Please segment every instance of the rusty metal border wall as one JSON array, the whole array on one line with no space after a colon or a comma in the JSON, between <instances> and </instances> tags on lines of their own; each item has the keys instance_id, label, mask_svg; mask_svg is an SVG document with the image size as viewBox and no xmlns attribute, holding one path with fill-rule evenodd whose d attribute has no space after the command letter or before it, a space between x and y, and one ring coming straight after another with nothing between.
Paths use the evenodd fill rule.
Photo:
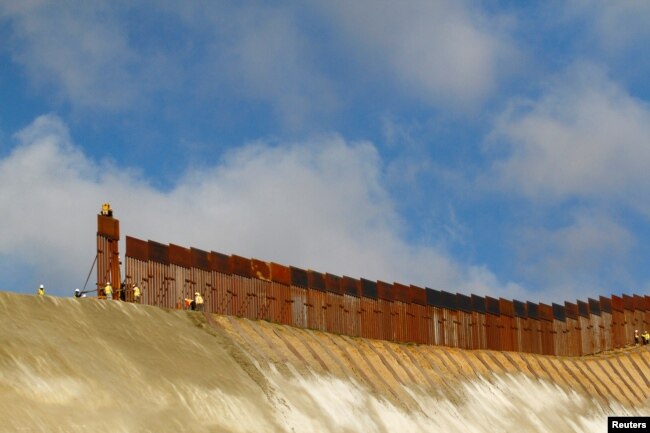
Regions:
<instances>
[{"instance_id":1,"label":"rusty metal border wall","mask_svg":"<svg viewBox=\"0 0 650 433\"><path fill-rule=\"evenodd\" d=\"M143 290L142 303L169 308L184 308L184 299L199 291L205 300L205 311L359 337L472 349L486 349L534 353L548 355L577 356L586 355L634 344L634 329L644 330L650 328L650 296L624 295L551 305L457 293L318 272L259 260L142 240L126 236L125 285L138 284ZM117 255L116 242L98 231L98 254ZM98 284L102 284L99 275L110 271L103 265L98 268Z\"/></svg>"},{"instance_id":2,"label":"rusty metal border wall","mask_svg":"<svg viewBox=\"0 0 650 433\"><path fill-rule=\"evenodd\" d=\"M96 253L97 265L97 277L96 286L98 298L105 298L104 288L107 282L116 290L115 296L119 299L121 278L120 273L120 261L118 243L120 238L119 221L111 217L102 215L97 215L97 249Z\"/></svg>"}]
</instances>

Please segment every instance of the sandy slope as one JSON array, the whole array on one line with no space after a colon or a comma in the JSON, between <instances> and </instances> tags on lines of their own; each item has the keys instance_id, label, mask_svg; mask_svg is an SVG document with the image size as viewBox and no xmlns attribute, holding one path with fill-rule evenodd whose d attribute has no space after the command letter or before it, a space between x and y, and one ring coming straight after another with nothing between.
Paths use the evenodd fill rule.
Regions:
<instances>
[{"instance_id":1,"label":"sandy slope","mask_svg":"<svg viewBox=\"0 0 650 433\"><path fill-rule=\"evenodd\" d=\"M97 300L31 296L0 292L0 432L294 432L549 431L606 431L606 415L650 414L650 351L638 348L605 356L577 359L396 344L381 341L358 339L243 319Z\"/></svg>"}]
</instances>

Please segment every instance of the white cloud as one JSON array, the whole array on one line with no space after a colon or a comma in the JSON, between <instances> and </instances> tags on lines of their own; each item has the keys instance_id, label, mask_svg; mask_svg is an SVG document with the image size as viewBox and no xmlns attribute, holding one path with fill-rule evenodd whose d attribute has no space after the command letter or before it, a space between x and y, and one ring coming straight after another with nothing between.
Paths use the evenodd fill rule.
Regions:
<instances>
[{"instance_id":1,"label":"white cloud","mask_svg":"<svg viewBox=\"0 0 650 433\"><path fill-rule=\"evenodd\" d=\"M71 101L80 107L121 108L134 101L140 93L135 82L136 77L132 70L134 63L143 61L138 58L142 53L135 53L129 45L127 34L107 2L77 2L66 7L57 3L37 1L0 2L0 18L7 20L13 31L11 42L5 48L10 48L14 60L23 67L36 86L51 89L58 99Z\"/></svg>"},{"instance_id":2,"label":"white cloud","mask_svg":"<svg viewBox=\"0 0 650 433\"><path fill-rule=\"evenodd\" d=\"M325 2L324 7L345 30L351 45L356 48L356 55L369 61L365 66L369 69L377 66L386 65L409 92L418 96L428 103L438 104L443 103L448 107L471 107L491 94L502 76L505 64L511 62L516 56L515 44L507 36L510 19L490 16L477 8L473 9L461 2L443 0L434 2L428 1L394 2L386 1Z\"/></svg>"},{"instance_id":3,"label":"white cloud","mask_svg":"<svg viewBox=\"0 0 650 433\"><path fill-rule=\"evenodd\" d=\"M612 2L605 0L592 1L582 0L572 0L565 5L568 17L589 17L590 31L600 46L609 54L616 55L620 52L638 46L645 47L645 42L650 35L650 29L647 24L650 17L650 3L642 1L622 1Z\"/></svg>"},{"instance_id":4,"label":"white cloud","mask_svg":"<svg viewBox=\"0 0 650 433\"><path fill-rule=\"evenodd\" d=\"M42 1L0 2L0 17L8 26L10 38L6 46L15 61L24 68L36 88L51 90L61 101L70 102L74 107L119 110L139 108L160 91L170 98L180 93L193 95L193 101L225 101L243 96L249 100L266 102L288 129L300 129L337 111L346 99L353 98L368 76L384 69L381 80L429 103L443 103L458 107L473 107L492 93L514 52L514 45L508 38L508 21L451 1L428 2L418 1L406 4L365 2L328 2L307 7L207 4L196 2L151 2L143 0L130 4L107 2L69 2L64 5ZM354 58L353 66L338 63ZM342 27L346 37L336 38ZM311 19L317 26L306 25Z\"/></svg>"},{"instance_id":5,"label":"white cloud","mask_svg":"<svg viewBox=\"0 0 650 433\"><path fill-rule=\"evenodd\" d=\"M602 69L590 64L576 63L567 71L547 83L539 100L516 101L498 120L489 143L489 151L499 155L491 167L477 182L507 194L514 193L523 196L534 206L527 213L534 216L527 225L514 230L509 241L516 252L513 259L516 275L545 289L545 296L557 299L564 294L575 298L581 293L609 293L634 286L636 280L629 274L631 253L636 247L636 234L631 227L615 217L637 211L650 215L647 185L650 180L647 164L650 154L647 138L650 134L650 107L643 101L635 98L609 78Z\"/></svg>"},{"instance_id":6,"label":"white cloud","mask_svg":"<svg viewBox=\"0 0 650 433\"><path fill-rule=\"evenodd\" d=\"M161 192L148 185L133 169L93 162L72 143L65 126L56 116L41 116L16 135L18 144L9 155L0 161L0 207L6 209L0 229L0 253L19 268L28 265L38 272L34 275L21 275L20 287L31 287L43 281L62 294L83 283L94 254L95 215L102 201L111 201L124 235L241 255L339 274L431 286L453 290L468 287L482 292L503 293L495 277L486 270L457 263L443 251L433 248L409 245L400 237L401 221L394 211L392 202L381 184L381 162L373 145L366 142L349 143L337 136L325 137L306 143L271 145L262 142L254 143L233 151L216 167L190 170L170 192Z\"/></svg>"},{"instance_id":7,"label":"white cloud","mask_svg":"<svg viewBox=\"0 0 650 433\"><path fill-rule=\"evenodd\" d=\"M69 2L64 5L40 1L0 3L0 17L10 26L12 38L7 46L15 62L22 66L36 88L49 90L61 101L69 102L76 108L93 108L128 111L146 106L149 100L162 94L171 99L180 91L184 101L209 102L213 110L216 102L234 97L267 103L287 128L299 129L315 115L326 115L337 107L337 99L332 84L313 64L316 56L300 28L296 11L279 7L211 5L206 6L197 2L173 3L154 3L143 0L129 5L111 2Z\"/></svg>"},{"instance_id":8,"label":"white cloud","mask_svg":"<svg viewBox=\"0 0 650 433\"><path fill-rule=\"evenodd\" d=\"M578 197L596 200L617 199L633 206L639 205L642 197L648 198L644 187L650 180L650 172L647 168L650 154L647 138L650 134L650 107L643 101L636 99L611 80L599 69L589 65L578 64L551 84L539 100L522 102L514 106L501 117L493 133L494 149L505 152L505 156L495 162L488 176L496 178L505 190L519 192L532 199L561 200Z\"/></svg>"},{"instance_id":9,"label":"white cloud","mask_svg":"<svg viewBox=\"0 0 650 433\"><path fill-rule=\"evenodd\" d=\"M300 19L296 11L284 8L273 8L263 7L255 8L245 7L231 12L233 24L227 37L232 43L217 42L216 49L208 54L213 58L209 67L214 73L225 72L223 80L234 85L232 90L250 99L270 102L279 117L289 129L301 129L311 116L331 113L337 106L337 97L334 91L334 86L322 71L315 66L317 56L315 47L311 46L299 24Z\"/></svg>"},{"instance_id":10,"label":"white cloud","mask_svg":"<svg viewBox=\"0 0 650 433\"><path fill-rule=\"evenodd\" d=\"M612 218L597 209L581 209L571 212L569 222L565 225L554 229L529 227L519 230L516 249L519 268L519 273L545 287L545 297L556 302L565 298L569 300L578 298L583 299L585 293L592 297L621 291L630 292L635 288L628 286L633 283L627 271L627 267L635 242L634 235ZM613 282L617 283L618 287L608 287Z\"/></svg>"}]
</instances>

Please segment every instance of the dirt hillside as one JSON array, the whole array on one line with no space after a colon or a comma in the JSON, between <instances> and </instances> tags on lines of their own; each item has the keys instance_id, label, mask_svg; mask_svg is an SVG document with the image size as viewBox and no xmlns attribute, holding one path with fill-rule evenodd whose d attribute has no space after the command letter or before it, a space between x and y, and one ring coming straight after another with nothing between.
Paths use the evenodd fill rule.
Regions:
<instances>
[{"instance_id":1,"label":"dirt hillside","mask_svg":"<svg viewBox=\"0 0 650 433\"><path fill-rule=\"evenodd\" d=\"M606 431L606 415L650 415L650 353L645 346L594 357L580 359L399 344L341 336L237 318L173 310L86 298L82 299L31 296L0 292L0 432L420 432L424 431L505 432L538 431Z\"/></svg>"}]
</instances>

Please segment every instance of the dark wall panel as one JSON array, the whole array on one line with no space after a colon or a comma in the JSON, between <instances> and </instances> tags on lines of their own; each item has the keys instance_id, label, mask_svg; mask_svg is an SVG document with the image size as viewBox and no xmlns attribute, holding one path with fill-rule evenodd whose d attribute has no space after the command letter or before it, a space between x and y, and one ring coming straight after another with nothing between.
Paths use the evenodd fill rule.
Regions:
<instances>
[{"instance_id":1,"label":"dark wall panel","mask_svg":"<svg viewBox=\"0 0 650 433\"><path fill-rule=\"evenodd\" d=\"M425 289L416 286L410 285L411 302L420 305L426 305L426 293Z\"/></svg>"},{"instance_id":2,"label":"dark wall panel","mask_svg":"<svg viewBox=\"0 0 650 433\"><path fill-rule=\"evenodd\" d=\"M472 305L472 301L471 297L463 294L457 293L456 296L456 304L459 310L469 313L473 311Z\"/></svg>"},{"instance_id":3,"label":"dark wall panel","mask_svg":"<svg viewBox=\"0 0 650 433\"><path fill-rule=\"evenodd\" d=\"M567 302L565 302L565 307L566 317L570 319L577 320L579 315L578 310L578 305L573 303Z\"/></svg>"},{"instance_id":4,"label":"dark wall panel","mask_svg":"<svg viewBox=\"0 0 650 433\"><path fill-rule=\"evenodd\" d=\"M324 292L325 290L325 278L324 274L315 271L309 270L308 273L308 286L309 288Z\"/></svg>"},{"instance_id":5,"label":"dark wall panel","mask_svg":"<svg viewBox=\"0 0 650 433\"><path fill-rule=\"evenodd\" d=\"M486 305L486 312L493 315L500 315L500 307L499 300L488 296L485 297Z\"/></svg>"},{"instance_id":6,"label":"dark wall panel","mask_svg":"<svg viewBox=\"0 0 650 433\"><path fill-rule=\"evenodd\" d=\"M231 269L233 274L238 275L245 277L250 278L252 273L251 267L251 263L250 259L241 256L235 255L231 255L230 259Z\"/></svg>"},{"instance_id":7,"label":"dark wall panel","mask_svg":"<svg viewBox=\"0 0 650 433\"><path fill-rule=\"evenodd\" d=\"M153 241L148 241L149 246L148 251L149 249L149 260L152 261L163 264L169 264L169 246Z\"/></svg>"},{"instance_id":8,"label":"dark wall panel","mask_svg":"<svg viewBox=\"0 0 650 433\"><path fill-rule=\"evenodd\" d=\"M438 290L428 288L426 289L427 295L427 304L435 307L442 308L442 292Z\"/></svg>"},{"instance_id":9,"label":"dark wall panel","mask_svg":"<svg viewBox=\"0 0 650 433\"><path fill-rule=\"evenodd\" d=\"M559 304L554 303L552 304L553 316L554 320L562 321L562 322L566 321L566 314L565 307Z\"/></svg>"},{"instance_id":10,"label":"dark wall panel","mask_svg":"<svg viewBox=\"0 0 650 433\"><path fill-rule=\"evenodd\" d=\"M190 249L180 246L173 244L169 244L169 260L170 264L173 264L181 267L188 268L188 269L192 267L192 257Z\"/></svg>"},{"instance_id":11,"label":"dark wall panel","mask_svg":"<svg viewBox=\"0 0 650 433\"><path fill-rule=\"evenodd\" d=\"M362 296L373 299L378 299L377 282L361 278Z\"/></svg>"},{"instance_id":12,"label":"dark wall panel","mask_svg":"<svg viewBox=\"0 0 650 433\"><path fill-rule=\"evenodd\" d=\"M514 306L512 301L503 298L499 298L499 304L500 314L503 315L510 317L514 317Z\"/></svg>"},{"instance_id":13,"label":"dark wall panel","mask_svg":"<svg viewBox=\"0 0 650 433\"><path fill-rule=\"evenodd\" d=\"M611 299L600 295L599 299L600 307L602 313L607 313L611 314L612 312L612 303Z\"/></svg>"},{"instance_id":14,"label":"dark wall panel","mask_svg":"<svg viewBox=\"0 0 650 433\"><path fill-rule=\"evenodd\" d=\"M515 317L523 318L527 318L526 304L523 302L517 300L513 300L514 313Z\"/></svg>"},{"instance_id":15,"label":"dark wall panel","mask_svg":"<svg viewBox=\"0 0 650 433\"><path fill-rule=\"evenodd\" d=\"M210 269L210 265L209 252L194 248L191 248L191 267L207 271L211 270Z\"/></svg>"},{"instance_id":16,"label":"dark wall panel","mask_svg":"<svg viewBox=\"0 0 650 433\"><path fill-rule=\"evenodd\" d=\"M587 302L577 300L578 312L578 314L583 317L588 318L590 314L589 305Z\"/></svg>"},{"instance_id":17,"label":"dark wall panel","mask_svg":"<svg viewBox=\"0 0 650 433\"><path fill-rule=\"evenodd\" d=\"M472 307L473 311L484 314L486 313L486 301L484 297L476 295L471 295L472 305Z\"/></svg>"},{"instance_id":18,"label":"dark wall panel","mask_svg":"<svg viewBox=\"0 0 650 433\"><path fill-rule=\"evenodd\" d=\"M327 273L325 276L326 291L334 293L341 295L344 293L341 286L341 278L335 275Z\"/></svg>"},{"instance_id":19,"label":"dark wall panel","mask_svg":"<svg viewBox=\"0 0 650 433\"><path fill-rule=\"evenodd\" d=\"M291 279L291 284L295 286L304 287L304 288L308 287L308 276L307 271L300 268L294 267L290 267Z\"/></svg>"},{"instance_id":20,"label":"dark wall panel","mask_svg":"<svg viewBox=\"0 0 650 433\"><path fill-rule=\"evenodd\" d=\"M393 289L393 285L389 283L382 281L377 281L377 293L379 298L386 301L393 301L394 299Z\"/></svg>"},{"instance_id":21,"label":"dark wall panel","mask_svg":"<svg viewBox=\"0 0 650 433\"><path fill-rule=\"evenodd\" d=\"M600 302L597 300L590 298L588 300L590 314L599 316L601 315L601 311Z\"/></svg>"},{"instance_id":22,"label":"dark wall panel","mask_svg":"<svg viewBox=\"0 0 650 433\"><path fill-rule=\"evenodd\" d=\"M442 292L441 290L442 300L442 304L443 308L446 308L450 310L454 310L454 311L458 310L458 306L456 304L456 296L454 293L448 292L443 290Z\"/></svg>"},{"instance_id":23,"label":"dark wall panel","mask_svg":"<svg viewBox=\"0 0 650 433\"><path fill-rule=\"evenodd\" d=\"M126 236L126 256L145 262L149 260L148 242L132 237Z\"/></svg>"},{"instance_id":24,"label":"dark wall panel","mask_svg":"<svg viewBox=\"0 0 650 433\"><path fill-rule=\"evenodd\" d=\"M632 311L635 309L634 305L635 305L634 301L634 297L629 295L623 294L623 309Z\"/></svg>"},{"instance_id":25,"label":"dark wall panel","mask_svg":"<svg viewBox=\"0 0 650 433\"><path fill-rule=\"evenodd\" d=\"M210 254L210 270L217 272L224 274L231 274L230 259L227 255L213 251Z\"/></svg>"},{"instance_id":26,"label":"dark wall panel","mask_svg":"<svg viewBox=\"0 0 650 433\"><path fill-rule=\"evenodd\" d=\"M640 311L646 311L646 309L644 297L636 294L634 296L634 309Z\"/></svg>"},{"instance_id":27,"label":"dark wall panel","mask_svg":"<svg viewBox=\"0 0 650 433\"><path fill-rule=\"evenodd\" d=\"M399 283L394 283L393 288L394 292L393 293L395 301L400 301L404 303L410 303L410 287Z\"/></svg>"},{"instance_id":28,"label":"dark wall panel","mask_svg":"<svg viewBox=\"0 0 650 433\"><path fill-rule=\"evenodd\" d=\"M341 280L342 287L343 289L343 293L347 295L357 297L361 297L358 288L358 280L351 277L344 276Z\"/></svg>"}]
</instances>

